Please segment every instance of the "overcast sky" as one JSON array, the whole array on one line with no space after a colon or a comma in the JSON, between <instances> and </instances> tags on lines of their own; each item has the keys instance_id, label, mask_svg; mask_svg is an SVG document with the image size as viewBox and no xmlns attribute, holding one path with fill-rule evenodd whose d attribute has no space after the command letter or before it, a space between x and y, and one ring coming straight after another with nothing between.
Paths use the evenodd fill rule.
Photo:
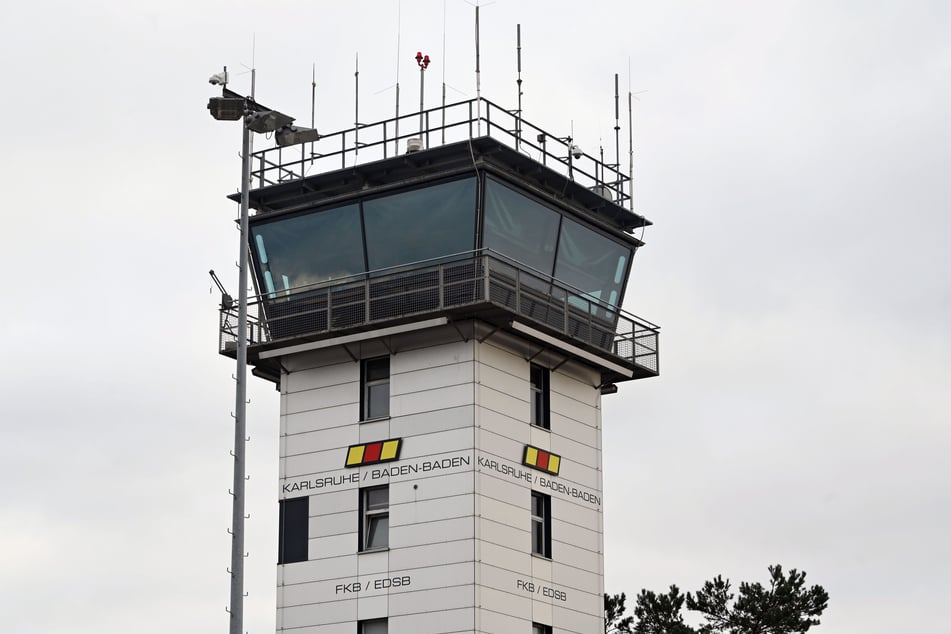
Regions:
<instances>
[{"instance_id":1,"label":"overcast sky","mask_svg":"<svg viewBox=\"0 0 951 634\"><path fill-rule=\"evenodd\" d=\"M631 594L675 583L690 591L715 574L762 581L771 562L804 569L832 595L820 632L846 634L941 631L951 593L951 410L948 400L951 323L951 4L942 1L590 2L498 0L482 8L482 94L505 107L515 107L515 24L522 23L525 118L556 134L574 133L583 149L613 151L613 73L640 95L635 107L637 208L654 221L636 258L625 308L662 326L662 377L626 384L604 403L607 590ZM217 269L228 288L236 288L237 207L224 197L239 186L240 126L210 119L208 76L228 64L234 89L247 93L254 62L259 100L309 122L311 64L316 63L319 129L328 132L353 125L353 57L360 52L361 121L390 117L398 71L405 112L417 106L416 50L431 54L426 101L436 104L444 70L450 99L475 97L473 7L462 0L447 0L445 53L442 0L403 0L399 49L396 2L40 2L7 3L0 23L3 219L1 262L8 281L0 321L6 340L0 380L0 631L95 634L226 631L227 625L233 362L217 355L217 294L209 292L208 268ZM270 384L254 379L251 386L247 628L252 634L274 630L278 399Z\"/></svg>"}]
</instances>

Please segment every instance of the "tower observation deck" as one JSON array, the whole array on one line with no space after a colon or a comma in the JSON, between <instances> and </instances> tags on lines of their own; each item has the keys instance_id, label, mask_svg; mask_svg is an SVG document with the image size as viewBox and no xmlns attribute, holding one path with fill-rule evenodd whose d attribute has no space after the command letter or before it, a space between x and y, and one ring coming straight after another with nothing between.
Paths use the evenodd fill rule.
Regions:
<instances>
[{"instance_id":1,"label":"tower observation deck","mask_svg":"<svg viewBox=\"0 0 951 634\"><path fill-rule=\"evenodd\" d=\"M281 394L276 631L299 634L598 634L603 632L604 559L601 400L622 382L659 375L658 327L621 309L634 254L643 243L634 235L650 222L630 209L629 179L618 168L581 152L570 138L555 137L486 100L478 98L321 136L316 141L250 154L252 183L247 243L255 292L249 303L247 359L256 375L277 384ZM222 301L219 352L237 360L238 308Z\"/></svg>"},{"instance_id":2,"label":"tower observation deck","mask_svg":"<svg viewBox=\"0 0 951 634\"><path fill-rule=\"evenodd\" d=\"M418 132L419 113L328 134L313 143L259 150L252 156L251 249L256 293L249 305L249 359L257 375L278 379L277 350L319 348L322 340L433 318L454 322L476 319L497 329L520 332L570 358L599 366L605 384L658 375L658 327L621 309L634 252L643 244L631 234L651 222L627 208L629 178L618 169L576 149L569 138L555 137L485 99L464 101L423 111L424 131ZM223 308L220 317L220 352L233 357L238 308ZM405 152L418 139L424 149Z\"/></svg>"}]
</instances>

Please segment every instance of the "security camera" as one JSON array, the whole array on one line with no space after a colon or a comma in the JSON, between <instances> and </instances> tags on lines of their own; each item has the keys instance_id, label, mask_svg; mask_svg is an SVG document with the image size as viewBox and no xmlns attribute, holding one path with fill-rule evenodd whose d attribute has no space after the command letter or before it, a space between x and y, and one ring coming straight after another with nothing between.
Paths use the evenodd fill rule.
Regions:
<instances>
[{"instance_id":1,"label":"security camera","mask_svg":"<svg viewBox=\"0 0 951 634\"><path fill-rule=\"evenodd\" d=\"M572 144L569 149L569 151L575 160L579 159L583 156L583 152L578 145Z\"/></svg>"},{"instance_id":2,"label":"security camera","mask_svg":"<svg viewBox=\"0 0 951 634\"><path fill-rule=\"evenodd\" d=\"M228 82L228 76L227 72L222 72L210 76L208 81L212 85L226 85Z\"/></svg>"}]
</instances>

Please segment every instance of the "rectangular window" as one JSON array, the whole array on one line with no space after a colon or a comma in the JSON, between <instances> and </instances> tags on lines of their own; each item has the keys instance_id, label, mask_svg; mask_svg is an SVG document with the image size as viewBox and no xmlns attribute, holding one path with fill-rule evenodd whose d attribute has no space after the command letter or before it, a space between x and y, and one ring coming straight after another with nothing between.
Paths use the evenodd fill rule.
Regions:
<instances>
[{"instance_id":1,"label":"rectangular window","mask_svg":"<svg viewBox=\"0 0 951 634\"><path fill-rule=\"evenodd\" d=\"M387 634L388 630L387 619L377 619L360 621L358 624L358 634Z\"/></svg>"},{"instance_id":2,"label":"rectangular window","mask_svg":"<svg viewBox=\"0 0 951 634\"><path fill-rule=\"evenodd\" d=\"M308 533L309 511L309 496L279 500L279 543L278 564L286 564L308 560Z\"/></svg>"},{"instance_id":3,"label":"rectangular window","mask_svg":"<svg viewBox=\"0 0 951 634\"><path fill-rule=\"evenodd\" d=\"M360 489L361 541L361 551L388 548L389 486L385 486Z\"/></svg>"},{"instance_id":4,"label":"rectangular window","mask_svg":"<svg viewBox=\"0 0 951 634\"><path fill-rule=\"evenodd\" d=\"M550 626L537 623L533 623L532 628L532 634L552 634L552 627Z\"/></svg>"},{"instance_id":5,"label":"rectangular window","mask_svg":"<svg viewBox=\"0 0 951 634\"><path fill-rule=\"evenodd\" d=\"M390 371L389 357L376 358L363 360L361 366L361 420L368 420L389 417Z\"/></svg>"},{"instance_id":6,"label":"rectangular window","mask_svg":"<svg viewBox=\"0 0 951 634\"><path fill-rule=\"evenodd\" d=\"M532 553L551 558L551 537L550 533L551 521L551 499L549 495L532 491Z\"/></svg>"},{"instance_id":7,"label":"rectangular window","mask_svg":"<svg viewBox=\"0 0 951 634\"><path fill-rule=\"evenodd\" d=\"M530 366L531 402L531 424L550 430L550 391L549 387L550 379L550 371L546 368L533 364Z\"/></svg>"}]
</instances>

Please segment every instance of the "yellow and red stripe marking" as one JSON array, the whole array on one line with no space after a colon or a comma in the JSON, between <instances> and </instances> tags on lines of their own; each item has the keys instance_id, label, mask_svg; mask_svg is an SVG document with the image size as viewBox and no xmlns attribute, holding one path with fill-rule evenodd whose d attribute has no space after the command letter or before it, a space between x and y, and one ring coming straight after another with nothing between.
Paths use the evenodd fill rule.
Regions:
<instances>
[{"instance_id":1,"label":"yellow and red stripe marking","mask_svg":"<svg viewBox=\"0 0 951 634\"><path fill-rule=\"evenodd\" d=\"M365 443L349 446L345 463L345 467L355 467L380 463L398 460L401 447L401 439L390 439L387 440L369 443Z\"/></svg>"},{"instance_id":2,"label":"yellow and red stripe marking","mask_svg":"<svg viewBox=\"0 0 951 634\"><path fill-rule=\"evenodd\" d=\"M560 468L561 456L539 448L530 445L526 445L523 455L523 465L554 475L558 475Z\"/></svg>"}]
</instances>

